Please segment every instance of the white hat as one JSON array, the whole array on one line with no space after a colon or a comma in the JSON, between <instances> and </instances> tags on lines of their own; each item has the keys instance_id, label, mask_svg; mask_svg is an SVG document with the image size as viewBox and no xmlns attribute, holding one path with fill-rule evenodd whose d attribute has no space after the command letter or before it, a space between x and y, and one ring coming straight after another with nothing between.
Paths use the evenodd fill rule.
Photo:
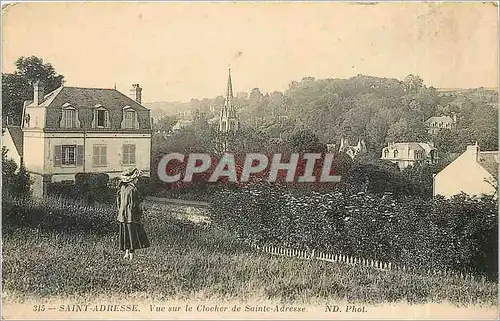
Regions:
<instances>
[{"instance_id":1,"label":"white hat","mask_svg":"<svg viewBox=\"0 0 500 321\"><path fill-rule=\"evenodd\" d=\"M136 168L128 168L123 171L120 178L122 182L127 183L132 181L142 175L141 171Z\"/></svg>"}]
</instances>

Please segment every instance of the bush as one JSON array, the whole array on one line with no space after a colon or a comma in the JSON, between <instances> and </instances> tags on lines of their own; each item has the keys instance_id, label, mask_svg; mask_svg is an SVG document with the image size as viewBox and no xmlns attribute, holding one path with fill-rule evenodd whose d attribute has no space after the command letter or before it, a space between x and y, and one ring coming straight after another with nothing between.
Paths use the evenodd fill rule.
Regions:
<instances>
[{"instance_id":1,"label":"bush","mask_svg":"<svg viewBox=\"0 0 500 321\"><path fill-rule=\"evenodd\" d=\"M7 158L7 149L4 147L2 147L2 194L8 193L14 195L22 197L29 197L31 194L31 187L32 181L28 172L23 164L18 168L17 164L11 159Z\"/></svg>"},{"instance_id":2,"label":"bush","mask_svg":"<svg viewBox=\"0 0 500 321\"><path fill-rule=\"evenodd\" d=\"M433 269L446 270L483 275L496 279L498 266L497 257L498 242L497 237L497 201L490 197L472 198L465 195L457 196L449 200L410 197L394 198L392 194L376 195L361 193L353 194L337 192L313 192L308 195L267 184L259 184L236 190L221 191L212 201L211 208L212 221L232 231L241 239L262 244L274 244L351 255L361 258L378 260L422 270Z\"/></svg>"},{"instance_id":3,"label":"bush","mask_svg":"<svg viewBox=\"0 0 500 321\"><path fill-rule=\"evenodd\" d=\"M52 195L70 197L75 199L82 200L88 204L94 204L95 202L102 203L110 203L114 202L114 190L109 185L109 175L105 173L77 173L75 176L75 184L70 184L59 182L49 184L48 192Z\"/></svg>"}]
</instances>

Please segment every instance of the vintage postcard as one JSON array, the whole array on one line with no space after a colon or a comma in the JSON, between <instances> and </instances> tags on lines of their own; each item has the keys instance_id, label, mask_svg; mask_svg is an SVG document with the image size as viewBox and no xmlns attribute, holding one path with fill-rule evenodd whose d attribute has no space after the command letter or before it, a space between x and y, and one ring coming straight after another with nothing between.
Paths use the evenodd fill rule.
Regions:
<instances>
[{"instance_id":1,"label":"vintage postcard","mask_svg":"<svg viewBox=\"0 0 500 321\"><path fill-rule=\"evenodd\" d=\"M2 319L471 319L498 320L498 2L123 2L12 2L2 6Z\"/></svg>"}]
</instances>

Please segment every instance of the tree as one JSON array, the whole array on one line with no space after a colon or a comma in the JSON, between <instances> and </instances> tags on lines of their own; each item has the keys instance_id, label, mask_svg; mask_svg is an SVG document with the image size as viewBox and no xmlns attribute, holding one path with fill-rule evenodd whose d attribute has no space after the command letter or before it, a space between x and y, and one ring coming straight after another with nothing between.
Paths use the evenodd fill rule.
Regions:
<instances>
[{"instance_id":1,"label":"tree","mask_svg":"<svg viewBox=\"0 0 500 321\"><path fill-rule=\"evenodd\" d=\"M154 121L153 126L153 130L156 131L163 131L168 132L172 129L173 125L177 122L178 118L179 117L173 116L162 116Z\"/></svg>"},{"instance_id":2,"label":"tree","mask_svg":"<svg viewBox=\"0 0 500 321\"><path fill-rule=\"evenodd\" d=\"M409 74L409 75L405 77L403 81L403 85L405 89L406 92L411 93L416 93L420 90L419 89L423 87L423 80L418 76L412 75L414 74Z\"/></svg>"},{"instance_id":3,"label":"tree","mask_svg":"<svg viewBox=\"0 0 500 321\"><path fill-rule=\"evenodd\" d=\"M428 139L428 135L424 123L415 119L400 118L400 120L392 124L389 128L387 133L386 142L409 142L413 141L420 142L424 142Z\"/></svg>"},{"instance_id":4,"label":"tree","mask_svg":"<svg viewBox=\"0 0 500 321\"><path fill-rule=\"evenodd\" d=\"M7 154L8 150L4 145L2 148L2 183L3 187L2 190L5 191L7 190L6 186L7 187L11 186L15 179L15 175L17 168L15 161L7 157Z\"/></svg>"},{"instance_id":5,"label":"tree","mask_svg":"<svg viewBox=\"0 0 500 321\"><path fill-rule=\"evenodd\" d=\"M320 142L319 138L310 130L306 129L301 129L292 135L289 140L288 144L292 152L307 153L324 153L326 150L326 145Z\"/></svg>"},{"instance_id":6,"label":"tree","mask_svg":"<svg viewBox=\"0 0 500 321\"><path fill-rule=\"evenodd\" d=\"M13 160L7 157L7 149L4 145L2 148L2 192L9 192L14 195L23 196L30 196L30 189L32 181L24 165L22 163L18 171L17 165Z\"/></svg>"},{"instance_id":7,"label":"tree","mask_svg":"<svg viewBox=\"0 0 500 321\"><path fill-rule=\"evenodd\" d=\"M21 57L15 62L16 70L11 74L6 74L2 73L2 112L4 122L8 116L11 123L20 124L22 114L22 110L24 101L32 99L33 91L33 84L37 81L43 82L45 93L51 92L61 86L64 76L58 75L53 67L50 63L44 63L42 59L34 56L30 57Z\"/></svg>"}]
</instances>

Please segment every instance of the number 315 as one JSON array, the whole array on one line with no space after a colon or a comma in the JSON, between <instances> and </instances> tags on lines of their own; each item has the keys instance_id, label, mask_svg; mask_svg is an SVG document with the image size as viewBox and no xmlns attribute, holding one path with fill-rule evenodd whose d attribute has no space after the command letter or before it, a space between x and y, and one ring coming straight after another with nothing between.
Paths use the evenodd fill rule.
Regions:
<instances>
[{"instance_id":1,"label":"number 315","mask_svg":"<svg viewBox=\"0 0 500 321\"><path fill-rule=\"evenodd\" d=\"M33 311L36 312L41 312L45 311L45 305L34 305L33 307Z\"/></svg>"}]
</instances>

